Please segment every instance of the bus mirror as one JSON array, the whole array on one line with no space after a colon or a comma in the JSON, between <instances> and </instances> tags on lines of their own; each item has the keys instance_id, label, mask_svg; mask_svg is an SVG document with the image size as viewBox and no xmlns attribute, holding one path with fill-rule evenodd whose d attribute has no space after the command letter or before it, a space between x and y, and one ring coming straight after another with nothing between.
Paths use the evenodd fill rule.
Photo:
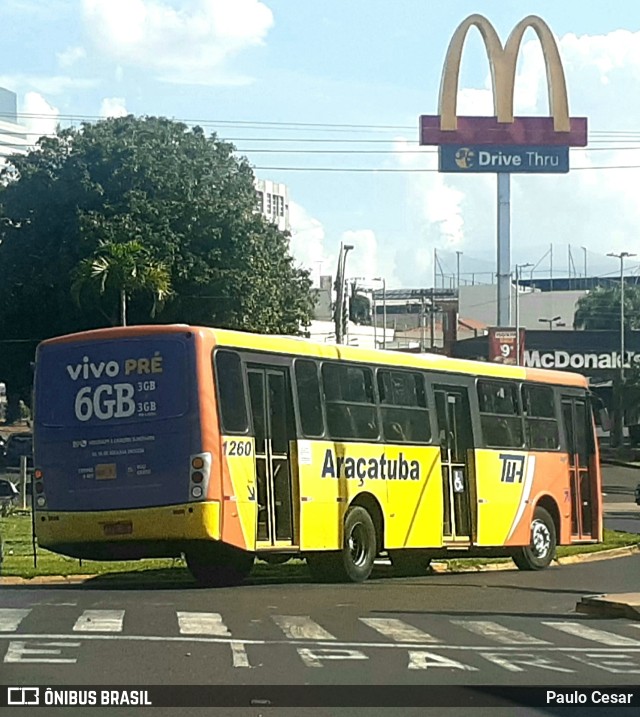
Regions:
<instances>
[{"instance_id":1,"label":"bus mirror","mask_svg":"<svg viewBox=\"0 0 640 717\"><path fill-rule=\"evenodd\" d=\"M603 431L607 432L611 430L611 423L609 413L606 407L601 407L598 412L600 427L604 430Z\"/></svg>"}]
</instances>

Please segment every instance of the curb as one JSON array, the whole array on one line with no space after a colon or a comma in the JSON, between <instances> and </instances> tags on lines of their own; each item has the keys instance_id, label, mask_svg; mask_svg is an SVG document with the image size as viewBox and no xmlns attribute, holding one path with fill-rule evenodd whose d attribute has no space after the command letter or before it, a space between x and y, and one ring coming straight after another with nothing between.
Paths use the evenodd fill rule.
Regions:
<instances>
[{"instance_id":1,"label":"curb","mask_svg":"<svg viewBox=\"0 0 640 717\"><path fill-rule=\"evenodd\" d=\"M576 605L576 612L593 616L608 618L625 618L635 620L640 620L640 593L625 593L619 594L586 595Z\"/></svg>"},{"instance_id":2,"label":"curb","mask_svg":"<svg viewBox=\"0 0 640 717\"><path fill-rule=\"evenodd\" d=\"M32 578L23 578L16 576L0 577L0 586L7 585L35 587L53 585L73 585L82 584L91 579L98 577L98 575L71 575L69 576L40 576ZM640 553L640 544L636 544L603 551L580 554L558 558L553 561L551 565L567 565L600 561L632 556ZM449 574L487 572L517 570L516 566L508 559L502 562L474 566L450 568L449 564L444 561L440 562L436 561L432 562L431 570L432 574ZM126 583L136 579L128 577ZM111 573L115 580L116 573Z\"/></svg>"}]
</instances>

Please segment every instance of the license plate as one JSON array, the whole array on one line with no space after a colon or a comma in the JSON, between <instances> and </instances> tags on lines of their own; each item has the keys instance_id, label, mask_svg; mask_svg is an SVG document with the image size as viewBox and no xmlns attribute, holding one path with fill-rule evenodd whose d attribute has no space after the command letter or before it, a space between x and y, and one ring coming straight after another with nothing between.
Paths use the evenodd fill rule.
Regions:
<instances>
[{"instance_id":1,"label":"license plate","mask_svg":"<svg viewBox=\"0 0 640 717\"><path fill-rule=\"evenodd\" d=\"M133 526L131 520L126 522L108 523L103 523L103 528L105 536L125 535L133 533Z\"/></svg>"}]
</instances>

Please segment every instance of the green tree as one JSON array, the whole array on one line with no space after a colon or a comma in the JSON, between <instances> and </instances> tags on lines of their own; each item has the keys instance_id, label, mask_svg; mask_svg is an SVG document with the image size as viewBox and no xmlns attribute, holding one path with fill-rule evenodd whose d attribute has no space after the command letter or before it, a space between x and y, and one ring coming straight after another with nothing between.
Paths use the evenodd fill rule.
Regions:
<instances>
[{"instance_id":1,"label":"green tree","mask_svg":"<svg viewBox=\"0 0 640 717\"><path fill-rule=\"evenodd\" d=\"M31 382L30 366L37 341L48 337L113 324L117 319L114 283L105 280L105 294L84 292L76 302L72 289L84 267L99 259L101 248L136 242L145 248L147 265L167 268L172 296L162 303L155 290L127 290L127 322L183 322L273 333L296 333L311 320L313 304L308 273L296 266L289 252L288 237L258 213L253 171L245 158L236 157L233 146L195 128L163 118L127 116L58 131L55 137L43 138L34 152L12 157L0 176L0 342L0 378L7 382L9 396L28 399ZM117 273L105 268L103 276Z\"/></svg>"},{"instance_id":2,"label":"green tree","mask_svg":"<svg viewBox=\"0 0 640 717\"><path fill-rule=\"evenodd\" d=\"M574 328L589 330L620 330L621 294L620 286L607 288L599 287L579 299L574 317ZM626 419L634 423L638 415L637 402L640 395L640 375L636 369L625 369L624 383L619 370L613 370L611 376L613 389L612 444L620 447L623 443L623 429ZM638 286L625 284L624 299L624 321L625 331L640 329L640 290Z\"/></svg>"},{"instance_id":3,"label":"green tree","mask_svg":"<svg viewBox=\"0 0 640 717\"><path fill-rule=\"evenodd\" d=\"M127 301L132 295L141 291L148 291L152 296L154 302L151 311L151 317L155 316L158 309L171 293L171 274L164 264L150 260L148 252L140 242L134 240L121 243L109 241L101 241L94 257L89 257L81 261L76 270L71 290L77 302L81 303L83 289L88 286L98 291L101 297L110 292L117 294L119 306L119 323L126 327L127 319Z\"/></svg>"},{"instance_id":4,"label":"green tree","mask_svg":"<svg viewBox=\"0 0 640 717\"><path fill-rule=\"evenodd\" d=\"M614 287L599 287L579 299L574 317L574 328L589 330L611 330L619 327L620 321L621 295L620 286ZM640 286L625 284L624 300L625 306L625 326L627 330L631 329L636 330L640 329Z\"/></svg>"}]
</instances>

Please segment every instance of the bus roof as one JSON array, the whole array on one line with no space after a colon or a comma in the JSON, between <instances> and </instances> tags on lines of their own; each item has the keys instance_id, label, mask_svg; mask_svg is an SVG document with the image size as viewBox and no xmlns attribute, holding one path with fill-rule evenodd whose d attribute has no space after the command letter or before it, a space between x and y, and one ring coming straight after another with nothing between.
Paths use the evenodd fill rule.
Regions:
<instances>
[{"instance_id":1,"label":"bus roof","mask_svg":"<svg viewBox=\"0 0 640 717\"><path fill-rule=\"evenodd\" d=\"M507 365L503 364L452 358L436 353L417 354L388 350L367 349L342 345L316 343L300 337L260 334L208 327L192 326L185 324L166 325L141 325L100 329L65 335L43 341L40 346L63 343L123 338L156 334L167 334L191 331L202 336L209 336L217 346L277 353L287 355L304 356L328 359L340 359L357 362L381 364L411 368L420 368L446 372L467 374L490 377L526 380L587 388L586 377L576 373Z\"/></svg>"}]
</instances>

